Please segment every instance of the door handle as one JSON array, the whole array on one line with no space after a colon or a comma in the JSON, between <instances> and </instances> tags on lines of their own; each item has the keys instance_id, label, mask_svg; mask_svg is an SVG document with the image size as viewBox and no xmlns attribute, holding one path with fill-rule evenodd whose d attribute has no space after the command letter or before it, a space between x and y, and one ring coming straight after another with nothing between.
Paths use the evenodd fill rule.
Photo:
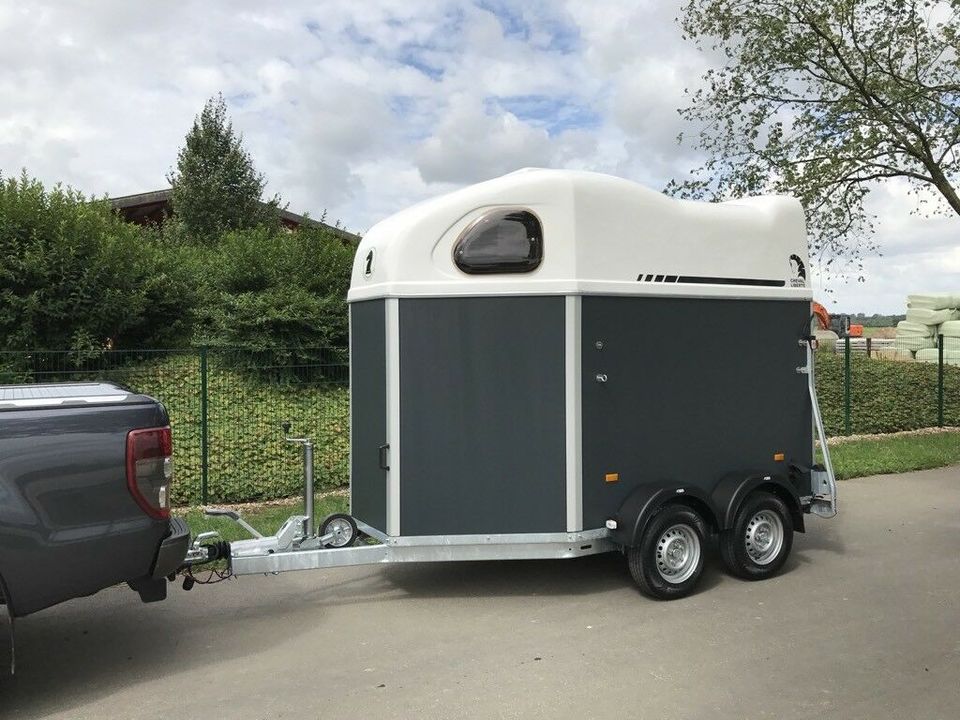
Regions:
<instances>
[{"instance_id":1,"label":"door handle","mask_svg":"<svg viewBox=\"0 0 960 720\"><path fill-rule=\"evenodd\" d=\"M596 382L601 383L606 383L608 379L607 375L604 373L599 373L595 375Z\"/></svg>"},{"instance_id":2,"label":"door handle","mask_svg":"<svg viewBox=\"0 0 960 720\"><path fill-rule=\"evenodd\" d=\"M389 443L381 445L378 449L379 451L379 465L380 469L385 470L389 470L388 459Z\"/></svg>"}]
</instances>

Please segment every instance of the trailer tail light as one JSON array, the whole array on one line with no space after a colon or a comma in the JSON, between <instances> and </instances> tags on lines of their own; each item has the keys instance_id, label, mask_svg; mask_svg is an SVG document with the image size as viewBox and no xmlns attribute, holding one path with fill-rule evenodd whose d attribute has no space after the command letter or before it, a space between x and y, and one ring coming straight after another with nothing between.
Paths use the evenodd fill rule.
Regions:
<instances>
[{"instance_id":1,"label":"trailer tail light","mask_svg":"<svg viewBox=\"0 0 960 720\"><path fill-rule=\"evenodd\" d=\"M128 488L135 501L150 516L157 519L168 519L170 515L170 492L173 475L172 442L171 428L164 427L133 430L128 433L126 445L126 467Z\"/></svg>"}]
</instances>

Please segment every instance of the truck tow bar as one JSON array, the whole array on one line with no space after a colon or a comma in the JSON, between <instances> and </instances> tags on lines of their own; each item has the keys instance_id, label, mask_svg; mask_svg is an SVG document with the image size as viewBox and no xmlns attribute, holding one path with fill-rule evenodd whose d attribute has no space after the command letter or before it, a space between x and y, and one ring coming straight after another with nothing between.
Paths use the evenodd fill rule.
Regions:
<instances>
[{"instance_id":1,"label":"truck tow bar","mask_svg":"<svg viewBox=\"0 0 960 720\"><path fill-rule=\"evenodd\" d=\"M202 532L195 538L184 559L183 563L184 567L230 558L230 544L222 540L210 543L204 542L220 537L218 532L214 531Z\"/></svg>"}]
</instances>

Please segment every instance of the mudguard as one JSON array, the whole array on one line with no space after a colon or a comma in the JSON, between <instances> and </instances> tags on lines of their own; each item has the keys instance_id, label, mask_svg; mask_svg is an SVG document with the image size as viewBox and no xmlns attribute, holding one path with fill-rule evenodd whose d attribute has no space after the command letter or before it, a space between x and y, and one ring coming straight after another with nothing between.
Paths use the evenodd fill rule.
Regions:
<instances>
[{"instance_id":1,"label":"mudguard","mask_svg":"<svg viewBox=\"0 0 960 720\"><path fill-rule=\"evenodd\" d=\"M716 509L719 529L724 530L732 527L736 514L747 495L754 490L764 490L780 497L790 510L795 531L804 532L803 512L798 493L786 477L758 471L739 471L726 474L717 484L711 494L711 502Z\"/></svg>"},{"instance_id":2,"label":"mudguard","mask_svg":"<svg viewBox=\"0 0 960 720\"><path fill-rule=\"evenodd\" d=\"M6 606L6 611L10 616L11 618L15 616L15 609L11 595L2 575L0 575L0 598L1 604Z\"/></svg>"},{"instance_id":3,"label":"mudguard","mask_svg":"<svg viewBox=\"0 0 960 720\"><path fill-rule=\"evenodd\" d=\"M698 511L710 529L717 530L717 513L712 501L702 489L677 483L651 483L638 486L627 497L614 517L617 525L611 534L613 541L625 547L632 547L638 545L646 524L660 508L667 504L679 504L686 505Z\"/></svg>"}]
</instances>

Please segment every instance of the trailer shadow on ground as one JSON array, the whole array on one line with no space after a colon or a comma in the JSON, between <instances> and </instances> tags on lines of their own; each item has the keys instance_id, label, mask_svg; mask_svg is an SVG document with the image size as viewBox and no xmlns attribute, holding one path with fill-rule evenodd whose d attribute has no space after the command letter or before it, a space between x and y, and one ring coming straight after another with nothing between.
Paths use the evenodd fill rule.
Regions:
<instances>
[{"instance_id":1,"label":"trailer shadow on ground","mask_svg":"<svg viewBox=\"0 0 960 720\"><path fill-rule=\"evenodd\" d=\"M831 525L831 521L818 518L807 518L806 523L806 533L795 533L792 552L786 564L787 569L795 562L809 562L812 560L804 553L822 551L842 555L846 549L843 537L835 524Z\"/></svg>"},{"instance_id":2,"label":"trailer shadow on ground","mask_svg":"<svg viewBox=\"0 0 960 720\"><path fill-rule=\"evenodd\" d=\"M500 597L545 595L558 596L593 594L620 590L633 586L625 556L614 552L572 560L462 562L387 565L382 570L382 579L409 597L419 598ZM844 554L844 544L839 534L818 523L814 531L795 535L793 551L781 572L785 574L814 561L808 553L825 551L835 554ZM715 537L708 544L705 560L706 566L696 592L702 593L721 583L725 577Z\"/></svg>"},{"instance_id":3,"label":"trailer shadow on ground","mask_svg":"<svg viewBox=\"0 0 960 720\"><path fill-rule=\"evenodd\" d=\"M569 596L590 595L623 590L634 586L625 558L617 552L571 560L459 562L386 566L383 575L394 587L402 590L406 596L414 598L449 598L539 596ZM715 571L717 564L712 557L708 557L708 564L698 587L704 590L714 586L720 579L720 573Z\"/></svg>"}]
</instances>

